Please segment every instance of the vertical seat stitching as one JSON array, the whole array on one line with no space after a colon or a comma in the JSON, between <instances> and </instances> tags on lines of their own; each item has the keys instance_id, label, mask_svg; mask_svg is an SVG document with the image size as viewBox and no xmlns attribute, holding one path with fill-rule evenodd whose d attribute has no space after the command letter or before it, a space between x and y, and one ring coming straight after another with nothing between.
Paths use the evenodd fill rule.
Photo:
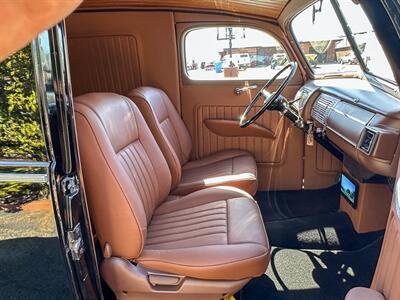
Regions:
<instances>
[{"instance_id":1,"label":"vertical seat stitching","mask_svg":"<svg viewBox=\"0 0 400 300\"><path fill-rule=\"evenodd\" d=\"M133 177L133 179L132 177L134 183L138 189L139 194L144 198L147 197L143 184L138 175L136 171L132 171L137 169L135 166L135 162L130 158L128 152L127 154L124 148L120 153L121 158L123 159L126 165ZM142 201L144 209L145 209L146 215L149 213L149 209L147 201ZM127 158L124 157L127 156Z\"/></svg>"},{"instance_id":2,"label":"vertical seat stitching","mask_svg":"<svg viewBox=\"0 0 400 300\"><path fill-rule=\"evenodd\" d=\"M151 184L151 179L147 178L150 177L149 174L146 175L148 172L143 161L140 159L140 155L136 152L138 152L136 148L135 149L135 144L132 144L132 147L130 147L126 150L131 153L132 157L136 162L138 167L137 168L137 172L140 172L142 178L140 180L144 188L147 200L147 201L151 201L152 195L150 190L149 185L150 187L149 180Z\"/></svg>"},{"instance_id":3,"label":"vertical seat stitching","mask_svg":"<svg viewBox=\"0 0 400 300\"><path fill-rule=\"evenodd\" d=\"M144 166L148 174L152 188L153 188L158 196L159 196L159 186L157 183L157 178L155 174L156 174L154 167L151 163L151 161L144 148L142 144L141 143L136 146L134 146L135 150L140 158L144 161L145 160L146 160L151 164L144 164ZM143 147L143 151L139 151L137 148L140 146L142 149Z\"/></svg>"}]
</instances>

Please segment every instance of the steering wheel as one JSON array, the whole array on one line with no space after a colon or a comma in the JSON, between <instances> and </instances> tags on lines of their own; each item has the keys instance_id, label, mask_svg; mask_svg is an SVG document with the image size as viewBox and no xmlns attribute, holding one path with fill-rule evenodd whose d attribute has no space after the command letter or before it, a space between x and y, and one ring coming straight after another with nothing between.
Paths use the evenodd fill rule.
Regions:
<instances>
[{"instance_id":1,"label":"steering wheel","mask_svg":"<svg viewBox=\"0 0 400 300\"><path fill-rule=\"evenodd\" d=\"M257 93L251 101L245 111L242 115L240 119L240 127L244 128L248 126L254 122L268 109L272 107L275 101L279 98L281 94L288 84L293 77L297 69L297 62L291 62L287 65L277 73L269 80L266 83ZM283 81L276 91L269 93L266 89L271 86L282 73L288 69L290 69L290 73ZM247 119L247 116L262 95L265 99L264 102L260 109L249 119Z\"/></svg>"}]
</instances>

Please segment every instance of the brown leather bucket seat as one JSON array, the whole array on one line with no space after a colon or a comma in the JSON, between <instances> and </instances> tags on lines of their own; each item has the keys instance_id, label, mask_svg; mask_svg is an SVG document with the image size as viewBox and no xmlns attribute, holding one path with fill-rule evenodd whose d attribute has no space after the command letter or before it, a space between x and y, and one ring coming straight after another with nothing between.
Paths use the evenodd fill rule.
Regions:
<instances>
[{"instance_id":1,"label":"brown leather bucket seat","mask_svg":"<svg viewBox=\"0 0 400 300\"><path fill-rule=\"evenodd\" d=\"M258 206L248 193L232 187L216 187L204 189L184 196L169 195L171 187L171 175L165 159L136 105L126 97L109 93L91 93L75 98L75 111L81 161L90 213L100 243L104 250L105 259L101 266L101 275L118 297L126 299L219 299L238 290L252 278L265 272L269 259L269 245Z\"/></svg>"},{"instance_id":2,"label":"brown leather bucket seat","mask_svg":"<svg viewBox=\"0 0 400 300\"><path fill-rule=\"evenodd\" d=\"M186 126L167 95L162 90L151 87L139 87L130 92L128 96L134 101L141 111L164 155L166 157L172 176L172 185L173 193L182 195L208 187L221 185L237 187L246 191L252 195L256 194L257 188L257 166L254 157L247 152L239 150L230 150L218 152L207 157L197 160L189 161L192 146L192 142Z\"/></svg>"}]
</instances>

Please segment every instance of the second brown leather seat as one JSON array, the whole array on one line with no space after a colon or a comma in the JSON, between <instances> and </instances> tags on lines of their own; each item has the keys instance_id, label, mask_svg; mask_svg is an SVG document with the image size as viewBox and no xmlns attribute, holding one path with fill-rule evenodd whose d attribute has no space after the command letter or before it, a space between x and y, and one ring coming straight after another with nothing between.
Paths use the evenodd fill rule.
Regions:
<instances>
[{"instance_id":1,"label":"second brown leather seat","mask_svg":"<svg viewBox=\"0 0 400 300\"><path fill-rule=\"evenodd\" d=\"M128 95L135 103L139 108L148 124L168 163L172 176L172 185L174 194L183 195L208 187L224 185L236 187L244 190L252 195L256 193L258 184L257 181L257 166L254 158L250 153L239 150L229 150L218 152L207 157L197 160L189 161L192 146L192 142L188 131L184 123L169 98L162 90L151 87L141 87L133 90Z\"/></svg>"}]
</instances>

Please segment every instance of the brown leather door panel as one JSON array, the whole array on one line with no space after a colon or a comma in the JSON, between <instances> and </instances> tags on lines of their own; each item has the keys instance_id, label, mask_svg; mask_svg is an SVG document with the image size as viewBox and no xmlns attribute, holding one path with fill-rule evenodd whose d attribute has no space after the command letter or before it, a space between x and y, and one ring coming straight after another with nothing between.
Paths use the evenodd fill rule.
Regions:
<instances>
[{"instance_id":1,"label":"brown leather door panel","mask_svg":"<svg viewBox=\"0 0 400 300\"><path fill-rule=\"evenodd\" d=\"M238 96L233 93L233 87L246 84L239 81L231 84L222 83L218 85L184 84L181 89L181 97L182 115L192 137L193 141L193 158L198 159L219 151L230 149L240 149L252 153L256 159L258 167L259 183L259 190L275 189L301 189L303 174L303 133L297 129L284 117L280 113L268 111L256 122L255 126L244 129L239 127L239 119L254 94L247 93ZM294 96L300 85L290 85L284 93L289 98Z\"/></svg>"},{"instance_id":2,"label":"brown leather door panel","mask_svg":"<svg viewBox=\"0 0 400 300\"><path fill-rule=\"evenodd\" d=\"M246 106L210 105L200 105L195 108L195 116L194 121L195 125L194 138L196 142L194 143L195 155L200 158L225 149L237 149L246 150L252 153L256 157L256 161L262 163L280 163L282 158L273 156L275 151L282 148L282 134L280 134L283 129L284 119L276 112L271 112L268 117L262 117L256 126L269 133L268 138L256 136L252 136L247 133L252 131L252 127L244 128L240 128L238 120L240 116L245 110ZM210 120L217 119L223 122L227 122L231 125L215 128L213 132L208 125ZM222 131L228 132L222 135Z\"/></svg>"},{"instance_id":3,"label":"brown leather door panel","mask_svg":"<svg viewBox=\"0 0 400 300\"><path fill-rule=\"evenodd\" d=\"M271 139L275 139L275 132L258 124L254 123L245 128L240 128L239 124L237 120L221 119L205 119L204 122L205 125L210 131L218 136L229 137L258 137Z\"/></svg>"}]
</instances>

